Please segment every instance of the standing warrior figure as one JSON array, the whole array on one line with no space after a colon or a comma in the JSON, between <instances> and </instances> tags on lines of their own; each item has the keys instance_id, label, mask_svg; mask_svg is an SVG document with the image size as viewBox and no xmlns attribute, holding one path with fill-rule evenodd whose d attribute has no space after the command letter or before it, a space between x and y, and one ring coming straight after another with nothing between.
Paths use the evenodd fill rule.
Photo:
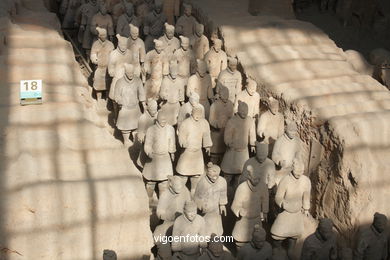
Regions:
<instances>
[{"instance_id":1,"label":"standing warrior figure","mask_svg":"<svg viewBox=\"0 0 390 260\"><path fill-rule=\"evenodd\" d=\"M164 0L163 9L163 11L164 13L167 18L167 22L170 24L174 25L175 23L175 22L180 15L180 0Z\"/></svg>"},{"instance_id":2,"label":"standing warrior figure","mask_svg":"<svg viewBox=\"0 0 390 260\"><path fill-rule=\"evenodd\" d=\"M136 67L135 68L135 74L143 80L143 82L145 81L144 77L145 75L141 73L142 69L144 66L145 56L146 58L145 46L143 40L139 38L139 31L138 27L134 26L133 24L129 24L130 32L130 36L128 39L128 44L127 48L128 48L131 54L131 64Z\"/></svg>"},{"instance_id":3,"label":"standing warrior figure","mask_svg":"<svg viewBox=\"0 0 390 260\"><path fill-rule=\"evenodd\" d=\"M179 70L178 75L183 78L187 80L191 76L189 75L193 74L196 66L196 61L193 52L190 48L189 38L180 35L181 47L174 52L173 56L176 61L177 61Z\"/></svg>"},{"instance_id":4,"label":"standing warrior figure","mask_svg":"<svg viewBox=\"0 0 390 260\"><path fill-rule=\"evenodd\" d=\"M134 66L130 64L125 64L125 74L122 78L118 80L115 87L116 91L115 90L116 95L115 99L120 107L118 118L116 125L117 127L122 133L124 141L124 144L129 146L133 144L132 143L129 138L131 133L138 128L138 120L141 114L139 103L141 103L145 112L146 108L145 100L145 94L142 82L139 78L134 75Z\"/></svg>"},{"instance_id":5,"label":"standing warrior figure","mask_svg":"<svg viewBox=\"0 0 390 260\"><path fill-rule=\"evenodd\" d=\"M63 0L61 3L60 10L60 14L64 16L64 18L62 24L62 28L67 29L74 29L75 27L75 19L77 10L80 6L82 1L78 0Z\"/></svg>"},{"instance_id":6,"label":"standing warrior figure","mask_svg":"<svg viewBox=\"0 0 390 260\"><path fill-rule=\"evenodd\" d=\"M153 235L157 237L157 236L161 235L163 236L168 235L172 235L172 229L173 225L176 218L183 214L185 202L190 200L190 194L187 188L183 184L181 178L178 176L168 176L168 188L161 195L158 202L157 207L156 214L159 219L164 221L161 225L157 226Z\"/></svg>"},{"instance_id":7,"label":"standing warrior figure","mask_svg":"<svg viewBox=\"0 0 390 260\"><path fill-rule=\"evenodd\" d=\"M202 61L205 57L205 55L209 50L209 42L208 38L204 35L204 25L199 23L197 23L195 27L195 31L193 35L190 39L191 45L191 47L194 53L196 59L201 59Z\"/></svg>"},{"instance_id":8,"label":"standing warrior figure","mask_svg":"<svg viewBox=\"0 0 390 260\"><path fill-rule=\"evenodd\" d=\"M79 30L80 30L79 34L82 34L81 44L87 55L88 56L90 55L91 45L92 47L93 41L93 36L90 29L92 21L92 17L98 12L99 8L99 7L96 0L89 0L87 3L83 4L80 8L81 21Z\"/></svg>"},{"instance_id":9,"label":"standing warrior figure","mask_svg":"<svg viewBox=\"0 0 390 260\"><path fill-rule=\"evenodd\" d=\"M98 39L93 43L91 51L91 55L90 59L92 63L98 65L94 73L93 86L94 90L95 90L98 102L102 100L102 93L107 90L107 70L109 61L110 53L114 50L114 46L107 38L107 33L106 29L97 27L98 35Z\"/></svg>"},{"instance_id":10,"label":"standing warrior figure","mask_svg":"<svg viewBox=\"0 0 390 260\"><path fill-rule=\"evenodd\" d=\"M157 99L159 94L162 82L163 76L168 75L169 68L169 64L164 51L163 50L163 43L159 40L154 40L155 45L155 49L148 52L146 55L144 68L148 79L145 85L146 93L148 98L152 98Z\"/></svg>"},{"instance_id":11,"label":"standing warrior figure","mask_svg":"<svg viewBox=\"0 0 390 260\"><path fill-rule=\"evenodd\" d=\"M257 126L257 135L265 140L262 142L273 145L278 138L283 135L284 129L284 119L283 115L279 111L279 105L278 101L271 96L268 101L268 106L269 110L262 114L259 118Z\"/></svg>"},{"instance_id":12,"label":"standing warrior figure","mask_svg":"<svg viewBox=\"0 0 390 260\"><path fill-rule=\"evenodd\" d=\"M167 188L168 175L173 175L172 161L174 160L174 154L176 151L175 132L173 127L167 124L166 115L162 112L158 113L156 123L147 130L145 139L144 150L146 154L150 159L146 161L142 174L146 182L146 188L149 199L149 204L151 205L156 184L158 184L160 197Z\"/></svg>"},{"instance_id":13,"label":"standing warrior figure","mask_svg":"<svg viewBox=\"0 0 390 260\"><path fill-rule=\"evenodd\" d=\"M121 36L129 38L130 36L130 27L129 25L131 24L138 27L140 25L138 20L134 13L134 9L133 4L125 2L125 11L118 19L116 26L116 33L121 35Z\"/></svg>"},{"instance_id":14,"label":"standing warrior figure","mask_svg":"<svg viewBox=\"0 0 390 260\"><path fill-rule=\"evenodd\" d=\"M218 95L221 88L221 87L225 87L228 88L229 92L229 100L235 103L237 95L241 92L242 88L242 78L241 73L237 70L238 60L235 58L228 57L228 67L219 74L217 82L216 92ZM238 108L238 104L236 104L237 109ZM248 115L249 114L249 110L248 109ZM249 105L248 103L248 108L249 109Z\"/></svg>"},{"instance_id":15,"label":"standing warrior figure","mask_svg":"<svg viewBox=\"0 0 390 260\"><path fill-rule=\"evenodd\" d=\"M176 30L179 35L182 35L188 38L192 37L194 33L194 29L197 23L196 19L192 15L192 5L188 4L183 4L184 6L184 13L177 21L176 26Z\"/></svg>"},{"instance_id":16,"label":"standing warrior figure","mask_svg":"<svg viewBox=\"0 0 390 260\"><path fill-rule=\"evenodd\" d=\"M225 174L225 178L227 179L228 185L232 183L234 188L237 186L239 175L242 173L244 164L249 158L248 144L251 148L251 152L255 152L255 147L256 137L254 120L248 116L248 106L244 103L240 102L238 106L238 112L227 122L224 134L224 139L225 143L228 148L224 155L221 166L222 170Z\"/></svg>"},{"instance_id":17,"label":"standing warrior figure","mask_svg":"<svg viewBox=\"0 0 390 260\"><path fill-rule=\"evenodd\" d=\"M277 185L282 178L291 171L292 163L293 165L293 160L297 157L300 147L300 141L297 132L297 126L295 122L287 122L285 133L277 139L273 148L272 155L272 159L275 164L279 169L276 176L275 181Z\"/></svg>"},{"instance_id":18,"label":"standing warrior figure","mask_svg":"<svg viewBox=\"0 0 390 260\"><path fill-rule=\"evenodd\" d=\"M145 37L146 35L145 42L146 50L149 51L153 49L153 42L156 38L157 39L163 35L164 29L164 24L166 23L167 19L165 15L162 11L163 5L161 0L155 0L155 3L153 11L151 12L145 17L144 22L144 31Z\"/></svg>"},{"instance_id":19,"label":"standing warrior figure","mask_svg":"<svg viewBox=\"0 0 390 260\"><path fill-rule=\"evenodd\" d=\"M203 112L203 118L204 116L204 108L199 102L199 95L196 93L192 93L190 97L189 96L189 101L182 105L179 111L178 120L177 126L180 127L181 123L186 119L190 117L193 109L196 106L201 108Z\"/></svg>"},{"instance_id":20,"label":"standing warrior figure","mask_svg":"<svg viewBox=\"0 0 390 260\"><path fill-rule=\"evenodd\" d=\"M249 178L246 182L241 183L237 188L231 208L234 215L238 218L235 224L232 234L235 240L236 246L239 248L245 244L252 240L252 233L257 223L261 225L261 221L266 221L269 208L269 195L267 186L261 182L260 177L256 175L252 166L248 166Z\"/></svg>"},{"instance_id":21,"label":"standing warrior figure","mask_svg":"<svg viewBox=\"0 0 390 260\"><path fill-rule=\"evenodd\" d=\"M136 15L139 19L141 26L142 24L143 26L145 17L153 10L154 6L154 1L152 0L134 0L134 3L136 11Z\"/></svg>"},{"instance_id":22,"label":"standing warrior figure","mask_svg":"<svg viewBox=\"0 0 390 260\"><path fill-rule=\"evenodd\" d=\"M92 18L91 24L90 26L90 30L95 39L97 38L98 33L96 29L97 27L104 28L107 30L108 36L111 41L113 40L114 30L113 22L111 16L107 13L106 4L102 1L100 1L99 6L99 12L95 14Z\"/></svg>"},{"instance_id":23,"label":"standing warrior figure","mask_svg":"<svg viewBox=\"0 0 390 260\"><path fill-rule=\"evenodd\" d=\"M163 79L160 91L160 98L165 101L161 108L161 109L167 116L167 120L170 125L174 126L177 124L178 114L179 116L180 107L184 102L184 93L185 89L186 81L180 77L178 77L178 72L177 63L173 61L170 64L170 74Z\"/></svg>"},{"instance_id":24,"label":"standing warrior figure","mask_svg":"<svg viewBox=\"0 0 390 260\"><path fill-rule=\"evenodd\" d=\"M315 232L306 238L303 244L301 256L301 260L310 260L314 259L323 260L334 260L338 259L337 255L337 246L336 235L333 229L333 224L332 220L325 218L321 218L319 222L318 226Z\"/></svg>"},{"instance_id":25,"label":"standing warrior figure","mask_svg":"<svg viewBox=\"0 0 390 260\"><path fill-rule=\"evenodd\" d=\"M174 26L167 23L165 23L164 26L165 26L165 30L164 35L159 38L159 40L163 42L164 46L164 51L167 56L168 61L172 61L173 57L173 53L178 49L180 48L180 43L179 39L174 36L175 31L175 27Z\"/></svg>"},{"instance_id":26,"label":"standing warrior figure","mask_svg":"<svg viewBox=\"0 0 390 260\"><path fill-rule=\"evenodd\" d=\"M246 244L241 248L240 249L237 255L237 260L250 260L255 259L268 260L272 260L272 248L270 244L266 241L266 233L264 229L259 225L255 225L254 232L253 230L252 238L251 242Z\"/></svg>"},{"instance_id":27,"label":"standing warrior figure","mask_svg":"<svg viewBox=\"0 0 390 260\"><path fill-rule=\"evenodd\" d=\"M179 146L185 149L180 156L177 164L176 171L180 174L183 179L184 183L186 183L189 176L191 183L191 196L195 193L196 186L199 178L204 172L204 162L202 148L204 148L207 154L209 154L212 143L210 135L210 126L206 119L204 119L204 110L198 106L193 107L191 117L184 120L179 127L178 132Z\"/></svg>"},{"instance_id":28,"label":"standing warrior figure","mask_svg":"<svg viewBox=\"0 0 390 260\"><path fill-rule=\"evenodd\" d=\"M111 12L114 26L116 27L119 17L126 12L126 5L127 3L131 3L131 0L116 0L118 1L112 8Z\"/></svg>"},{"instance_id":29,"label":"standing warrior figure","mask_svg":"<svg viewBox=\"0 0 390 260\"><path fill-rule=\"evenodd\" d=\"M276 243L280 243L284 240L288 239L288 256L291 258L293 254L293 250L297 239L303 234L304 228L304 216L309 216L311 184L309 177L303 175L304 171L304 167L303 163L296 159L293 164L293 168L292 172L284 177L280 182L275 195L275 202L283 211L279 213L271 228L271 234Z\"/></svg>"},{"instance_id":30,"label":"standing warrior figure","mask_svg":"<svg viewBox=\"0 0 390 260\"><path fill-rule=\"evenodd\" d=\"M184 214L178 217L175 221L173 227L173 237L197 237L206 235L206 226L203 217L197 214L197 207L194 201L186 201L184 208ZM196 260L200 255L200 248L205 248L208 244L204 241L199 241L202 239L196 239L195 243L192 238L186 241L180 241L174 240L172 243L172 250L174 253L172 260Z\"/></svg>"},{"instance_id":31,"label":"standing warrior figure","mask_svg":"<svg viewBox=\"0 0 390 260\"><path fill-rule=\"evenodd\" d=\"M137 160L137 165L142 168L143 168L147 157L144 151L143 145L144 145L145 138L147 129L152 126L155 122L157 118L158 106L156 101L150 98L147 102L147 106L146 110L140 117L138 121L137 137L138 141L141 145L142 146Z\"/></svg>"},{"instance_id":32,"label":"standing warrior figure","mask_svg":"<svg viewBox=\"0 0 390 260\"><path fill-rule=\"evenodd\" d=\"M220 73L227 68L227 56L225 52L221 49L222 47L222 41L219 39L214 39L212 48L205 54L204 59L206 61L208 70L212 79L212 81L213 89L216 85L216 81ZM232 102L234 103L234 99Z\"/></svg>"},{"instance_id":33,"label":"standing warrior figure","mask_svg":"<svg viewBox=\"0 0 390 260\"><path fill-rule=\"evenodd\" d=\"M257 94L257 83L253 80L248 78L248 82L244 90L240 91L237 96L235 106L235 112L237 111L238 107L238 102L240 101L246 103L248 106L248 116L252 117L253 118L257 118L259 114L260 108L260 96L258 92Z\"/></svg>"},{"instance_id":34,"label":"standing warrior figure","mask_svg":"<svg viewBox=\"0 0 390 260\"><path fill-rule=\"evenodd\" d=\"M210 105L209 99L213 99L213 93L211 77L207 72L207 67L206 63L202 60L197 60L197 69L195 74L189 77L187 87L186 95L189 97L194 93L198 94L200 98L199 100L205 109L205 115L207 119L209 117Z\"/></svg>"},{"instance_id":35,"label":"standing warrior figure","mask_svg":"<svg viewBox=\"0 0 390 260\"><path fill-rule=\"evenodd\" d=\"M226 146L224 142L224 133L226 125L228 121L233 115L233 104L228 98L229 96L227 88L222 88L220 92L220 97L211 105L210 110L209 122L211 127L211 137L213 144L211 148L211 160L213 163L220 164L223 156L226 150Z\"/></svg>"},{"instance_id":36,"label":"standing warrior figure","mask_svg":"<svg viewBox=\"0 0 390 260\"><path fill-rule=\"evenodd\" d=\"M201 176L197 185L196 190L194 195L194 199L196 203L198 208L204 215L203 215L206 225L208 228L208 233L210 236L213 232L220 237L223 233L223 229L221 215L226 216L227 192L227 184L224 178L219 176L220 174L220 167L210 162L207 165L207 169L206 174Z\"/></svg>"},{"instance_id":37,"label":"standing warrior figure","mask_svg":"<svg viewBox=\"0 0 390 260\"><path fill-rule=\"evenodd\" d=\"M386 232L387 225L388 221L386 215L379 213L375 213L372 225L369 227L361 230L360 229L356 247L354 251L354 258L352 259L363 260L369 259L372 260L377 260L388 259L388 232Z\"/></svg>"},{"instance_id":38,"label":"standing warrior figure","mask_svg":"<svg viewBox=\"0 0 390 260\"><path fill-rule=\"evenodd\" d=\"M109 74L112 78L111 84L109 92L109 98L113 104L114 116L114 121L115 123L118 113L118 107L115 98L115 93L116 83L119 79L123 77L124 73L124 63L131 63L131 52L127 49L127 45L128 39L117 34L116 36L118 40L118 45L115 50L111 52L109 59L108 70Z\"/></svg>"}]
</instances>

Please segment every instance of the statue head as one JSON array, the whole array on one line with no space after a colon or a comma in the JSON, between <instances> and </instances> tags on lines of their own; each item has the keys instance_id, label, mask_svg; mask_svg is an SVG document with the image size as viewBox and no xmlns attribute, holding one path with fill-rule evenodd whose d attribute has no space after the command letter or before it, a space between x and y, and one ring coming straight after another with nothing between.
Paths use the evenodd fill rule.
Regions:
<instances>
[{"instance_id":1,"label":"statue head","mask_svg":"<svg viewBox=\"0 0 390 260\"><path fill-rule=\"evenodd\" d=\"M117 255L115 251L106 249L103 252L103 260L117 260Z\"/></svg>"},{"instance_id":2,"label":"statue head","mask_svg":"<svg viewBox=\"0 0 390 260\"><path fill-rule=\"evenodd\" d=\"M184 15L188 16L187 17L191 16L192 12L192 5L188 4L183 4L184 6Z\"/></svg>"},{"instance_id":3,"label":"statue head","mask_svg":"<svg viewBox=\"0 0 390 260\"><path fill-rule=\"evenodd\" d=\"M104 1L100 1L99 4L99 11L102 15L106 15L107 14L107 10L106 5Z\"/></svg>"},{"instance_id":4,"label":"statue head","mask_svg":"<svg viewBox=\"0 0 390 260\"><path fill-rule=\"evenodd\" d=\"M174 26L167 23L164 24L165 28L165 33L166 37L170 40L173 39L175 31L175 27Z\"/></svg>"},{"instance_id":5,"label":"statue head","mask_svg":"<svg viewBox=\"0 0 390 260\"><path fill-rule=\"evenodd\" d=\"M204 77L206 75L207 71L207 65L205 61L200 59L197 59L197 73L202 77Z\"/></svg>"},{"instance_id":6,"label":"statue head","mask_svg":"<svg viewBox=\"0 0 390 260\"><path fill-rule=\"evenodd\" d=\"M169 175L168 178L168 183L170 190L176 194L180 194L183 189L184 185L182 180L179 176L173 175Z\"/></svg>"},{"instance_id":7,"label":"statue head","mask_svg":"<svg viewBox=\"0 0 390 260\"><path fill-rule=\"evenodd\" d=\"M237 114L243 119L245 119L248 115L248 106L245 102L239 101L238 104L238 110Z\"/></svg>"},{"instance_id":8,"label":"statue head","mask_svg":"<svg viewBox=\"0 0 390 260\"><path fill-rule=\"evenodd\" d=\"M222 46L222 41L219 39L214 39L213 44L213 48L217 53L221 50Z\"/></svg>"},{"instance_id":9,"label":"statue head","mask_svg":"<svg viewBox=\"0 0 390 260\"><path fill-rule=\"evenodd\" d=\"M324 240L328 240L332 238L333 236L333 223L331 219L325 218L323 218L319 220L319 223L317 228L318 232L320 235Z\"/></svg>"},{"instance_id":10,"label":"statue head","mask_svg":"<svg viewBox=\"0 0 390 260\"><path fill-rule=\"evenodd\" d=\"M134 74L134 66L131 64L125 63L124 66L125 70L125 74L127 78L131 80L133 79L135 75Z\"/></svg>"},{"instance_id":11,"label":"statue head","mask_svg":"<svg viewBox=\"0 0 390 260\"><path fill-rule=\"evenodd\" d=\"M268 144L257 142L256 143L256 158L259 163L263 163L267 158L269 151Z\"/></svg>"},{"instance_id":12,"label":"statue head","mask_svg":"<svg viewBox=\"0 0 390 260\"><path fill-rule=\"evenodd\" d=\"M132 40L134 40L138 39L139 35L139 28L136 26L132 24L129 24L130 30L130 36Z\"/></svg>"},{"instance_id":13,"label":"statue head","mask_svg":"<svg viewBox=\"0 0 390 260\"><path fill-rule=\"evenodd\" d=\"M103 42L105 42L107 38L107 30L105 28L97 27L96 28L96 29L98 33L98 38Z\"/></svg>"},{"instance_id":14,"label":"statue head","mask_svg":"<svg viewBox=\"0 0 390 260\"><path fill-rule=\"evenodd\" d=\"M189 38L188 38L184 36L180 36L181 44L182 49L186 51L189 49L190 45L190 43Z\"/></svg>"},{"instance_id":15,"label":"statue head","mask_svg":"<svg viewBox=\"0 0 390 260\"><path fill-rule=\"evenodd\" d=\"M386 215L376 212L374 215L373 225L376 230L380 233L384 232L387 226L387 222L388 222Z\"/></svg>"},{"instance_id":16,"label":"statue head","mask_svg":"<svg viewBox=\"0 0 390 260\"><path fill-rule=\"evenodd\" d=\"M169 69L170 75L172 79L176 79L178 75L178 65L176 61L177 60L172 60L169 65Z\"/></svg>"},{"instance_id":17,"label":"statue head","mask_svg":"<svg viewBox=\"0 0 390 260\"><path fill-rule=\"evenodd\" d=\"M184 214L187 219L191 222L196 218L197 212L197 206L195 202L190 200L191 201L186 201L184 207Z\"/></svg>"},{"instance_id":18,"label":"statue head","mask_svg":"<svg viewBox=\"0 0 390 260\"><path fill-rule=\"evenodd\" d=\"M118 40L118 45L117 47L122 53L126 51L127 50L128 42L128 38L122 36L118 34L116 36Z\"/></svg>"},{"instance_id":19,"label":"statue head","mask_svg":"<svg viewBox=\"0 0 390 260\"><path fill-rule=\"evenodd\" d=\"M202 107L198 106L194 106L192 109L192 118L196 121L198 121L203 118L203 111Z\"/></svg>"},{"instance_id":20,"label":"statue head","mask_svg":"<svg viewBox=\"0 0 390 260\"><path fill-rule=\"evenodd\" d=\"M156 115L158 111L158 106L156 100L150 98L149 100L148 98L147 105L147 110L148 112L152 117Z\"/></svg>"},{"instance_id":21,"label":"statue head","mask_svg":"<svg viewBox=\"0 0 390 260\"><path fill-rule=\"evenodd\" d=\"M223 86L222 85L219 92L219 96L221 100L221 101L225 103L228 102L229 98L229 89L227 87Z\"/></svg>"},{"instance_id":22,"label":"statue head","mask_svg":"<svg viewBox=\"0 0 390 260\"><path fill-rule=\"evenodd\" d=\"M210 161L207 165L207 170L206 175L210 182L215 183L217 180L220 174L221 169L220 168L219 166L214 164L211 162Z\"/></svg>"},{"instance_id":23,"label":"statue head","mask_svg":"<svg viewBox=\"0 0 390 260\"><path fill-rule=\"evenodd\" d=\"M256 224L254 228L254 230L252 234L252 245L257 249L262 249L265 243L266 239L266 234L265 230L260 226L262 225Z\"/></svg>"},{"instance_id":24,"label":"statue head","mask_svg":"<svg viewBox=\"0 0 390 260\"><path fill-rule=\"evenodd\" d=\"M297 133L297 126L295 122L291 121L287 121L286 124L286 129L285 131L288 138L293 139L296 137Z\"/></svg>"},{"instance_id":25,"label":"statue head","mask_svg":"<svg viewBox=\"0 0 390 260\"><path fill-rule=\"evenodd\" d=\"M160 127L165 127L167 124L167 118L166 114L162 111L159 111L157 117L157 121L158 125L162 126Z\"/></svg>"},{"instance_id":26,"label":"statue head","mask_svg":"<svg viewBox=\"0 0 390 260\"><path fill-rule=\"evenodd\" d=\"M256 93L257 89L257 85L256 81L253 81L255 80L249 78L248 81L247 85L246 86L246 90L249 95L252 96Z\"/></svg>"},{"instance_id":27,"label":"statue head","mask_svg":"<svg viewBox=\"0 0 390 260\"><path fill-rule=\"evenodd\" d=\"M212 233L210 237L210 241L208 244L208 248L211 254L215 257L219 257L223 255L223 243L218 241L222 240L220 239L215 238L218 236L214 233Z\"/></svg>"},{"instance_id":28,"label":"statue head","mask_svg":"<svg viewBox=\"0 0 390 260\"><path fill-rule=\"evenodd\" d=\"M125 5L125 10L126 14L128 17L132 17L134 14L134 7L132 3L130 2L126 2Z\"/></svg>"},{"instance_id":29,"label":"statue head","mask_svg":"<svg viewBox=\"0 0 390 260\"><path fill-rule=\"evenodd\" d=\"M190 105L191 104L194 108L198 103L199 105L199 102L200 98L198 94L194 92L192 92L189 98Z\"/></svg>"},{"instance_id":30,"label":"statue head","mask_svg":"<svg viewBox=\"0 0 390 260\"><path fill-rule=\"evenodd\" d=\"M160 0L155 0L154 5L154 11L157 15L158 14L162 13L163 9L163 2Z\"/></svg>"},{"instance_id":31,"label":"statue head","mask_svg":"<svg viewBox=\"0 0 390 260\"><path fill-rule=\"evenodd\" d=\"M292 173L295 178L298 179L304 174L304 165L299 158L295 158L293 162L292 169Z\"/></svg>"},{"instance_id":32,"label":"statue head","mask_svg":"<svg viewBox=\"0 0 390 260\"><path fill-rule=\"evenodd\" d=\"M278 100L272 97L271 96L268 100L269 111L273 114L275 115L275 114L279 112L279 105Z\"/></svg>"},{"instance_id":33,"label":"statue head","mask_svg":"<svg viewBox=\"0 0 390 260\"><path fill-rule=\"evenodd\" d=\"M248 172L248 181L249 181L251 185L256 186L260 183L260 177L256 175L255 171L252 165L248 165L246 169Z\"/></svg>"},{"instance_id":34,"label":"statue head","mask_svg":"<svg viewBox=\"0 0 390 260\"><path fill-rule=\"evenodd\" d=\"M163 51L164 47L164 45L162 41L156 39L154 40L155 48L156 52L159 54Z\"/></svg>"},{"instance_id":35,"label":"statue head","mask_svg":"<svg viewBox=\"0 0 390 260\"><path fill-rule=\"evenodd\" d=\"M195 31L194 29L196 35L199 37L203 35L204 33L204 25L200 23L196 23L195 27Z\"/></svg>"},{"instance_id":36,"label":"statue head","mask_svg":"<svg viewBox=\"0 0 390 260\"><path fill-rule=\"evenodd\" d=\"M238 61L237 59L232 57L228 57L228 68L233 72L235 72L237 69Z\"/></svg>"}]
</instances>

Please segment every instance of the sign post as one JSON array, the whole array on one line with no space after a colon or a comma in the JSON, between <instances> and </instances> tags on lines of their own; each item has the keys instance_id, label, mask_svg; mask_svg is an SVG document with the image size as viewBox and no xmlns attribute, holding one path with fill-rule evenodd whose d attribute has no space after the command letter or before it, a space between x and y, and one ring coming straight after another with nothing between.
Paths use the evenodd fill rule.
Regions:
<instances>
[{"instance_id":1,"label":"sign post","mask_svg":"<svg viewBox=\"0 0 390 260\"><path fill-rule=\"evenodd\" d=\"M20 83L20 103L21 105L42 104L42 80L21 80Z\"/></svg>"}]
</instances>

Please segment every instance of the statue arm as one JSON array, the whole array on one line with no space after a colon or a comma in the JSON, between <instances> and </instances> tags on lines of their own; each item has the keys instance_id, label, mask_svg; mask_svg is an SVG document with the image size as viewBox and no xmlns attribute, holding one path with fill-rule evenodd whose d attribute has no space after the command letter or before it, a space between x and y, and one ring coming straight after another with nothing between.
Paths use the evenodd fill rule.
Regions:
<instances>
[{"instance_id":1,"label":"statue arm","mask_svg":"<svg viewBox=\"0 0 390 260\"><path fill-rule=\"evenodd\" d=\"M175 131L173 127L169 127L169 135L168 133L169 138L168 149L169 153L174 154L176 151L176 144L175 135Z\"/></svg>"},{"instance_id":2,"label":"statue arm","mask_svg":"<svg viewBox=\"0 0 390 260\"><path fill-rule=\"evenodd\" d=\"M90 59L93 64L97 64L98 62L98 49L96 45L96 41L92 46L91 48Z\"/></svg>"},{"instance_id":3,"label":"statue arm","mask_svg":"<svg viewBox=\"0 0 390 260\"><path fill-rule=\"evenodd\" d=\"M239 185L236 191L231 207L231 209L235 216L238 217L240 216L240 211L242 208L242 201L240 189L241 186Z\"/></svg>"},{"instance_id":4,"label":"statue arm","mask_svg":"<svg viewBox=\"0 0 390 260\"><path fill-rule=\"evenodd\" d=\"M210 127L209 123L205 120L204 119L203 130L203 134L202 138L203 142L203 147L206 148L210 147L212 146L212 142L211 137Z\"/></svg>"},{"instance_id":5,"label":"statue arm","mask_svg":"<svg viewBox=\"0 0 390 260\"><path fill-rule=\"evenodd\" d=\"M186 148L187 146L187 138L188 133L187 129L185 120L184 120L179 127L178 132L178 138L179 144L182 148Z\"/></svg>"},{"instance_id":6,"label":"statue arm","mask_svg":"<svg viewBox=\"0 0 390 260\"><path fill-rule=\"evenodd\" d=\"M151 126L146 132L145 138L144 149L146 155L150 157L152 152L153 140L153 134Z\"/></svg>"},{"instance_id":7,"label":"statue arm","mask_svg":"<svg viewBox=\"0 0 390 260\"><path fill-rule=\"evenodd\" d=\"M262 187L261 198L261 212L267 214L269 211L269 198L268 187L264 185L263 189Z\"/></svg>"},{"instance_id":8,"label":"statue arm","mask_svg":"<svg viewBox=\"0 0 390 260\"><path fill-rule=\"evenodd\" d=\"M266 175L267 179L267 183L268 189L271 189L275 184L275 166L272 162L272 166L270 165L267 170Z\"/></svg>"},{"instance_id":9,"label":"statue arm","mask_svg":"<svg viewBox=\"0 0 390 260\"><path fill-rule=\"evenodd\" d=\"M146 52L145 45L143 41L142 40L139 50L139 61L141 64L145 62Z\"/></svg>"},{"instance_id":10,"label":"statue arm","mask_svg":"<svg viewBox=\"0 0 390 260\"><path fill-rule=\"evenodd\" d=\"M249 135L249 142L250 146L255 146L256 138L256 131L255 122L251 117L251 123Z\"/></svg>"},{"instance_id":11,"label":"statue arm","mask_svg":"<svg viewBox=\"0 0 390 260\"><path fill-rule=\"evenodd\" d=\"M283 208L283 203L285 195L287 188L286 182L286 178L288 178L288 175L286 175L279 184L279 185L276 192L275 199L275 203L281 208Z\"/></svg>"},{"instance_id":12,"label":"statue arm","mask_svg":"<svg viewBox=\"0 0 390 260\"><path fill-rule=\"evenodd\" d=\"M260 116L258 121L257 128L257 134L259 137L263 137L264 136L265 138L265 129L267 125L267 121L263 113L263 116Z\"/></svg>"},{"instance_id":13,"label":"statue arm","mask_svg":"<svg viewBox=\"0 0 390 260\"><path fill-rule=\"evenodd\" d=\"M229 148L232 144L232 142L234 134L234 127L232 125L232 120L229 120L226 125L226 127L224 133L224 141L225 143Z\"/></svg>"},{"instance_id":14,"label":"statue arm","mask_svg":"<svg viewBox=\"0 0 390 260\"><path fill-rule=\"evenodd\" d=\"M111 52L109 56L108 63L108 72L110 76L110 77L114 77L115 75L115 64L113 52ZM92 61L92 58L91 59Z\"/></svg>"},{"instance_id":15,"label":"statue arm","mask_svg":"<svg viewBox=\"0 0 390 260\"><path fill-rule=\"evenodd\" d=\"M227 183L225 179L221 177L218 177L222 179L221 183L221 187L219 201L219 205L227 205L228 201L227 196Z\"/></svg>"},{"instance_id":16,"label":"statue arm","mask_svg":"<svg viewBox=\"0 0 390 260\"><path fill-rule=\"evenodd\" d=\"M305 210L309 210L310 208L310 201L311 185L310 181L307 177L307 182L306 189L303 194L303 209Z\"/></svg>"},{"instance_id":17,"label":"statue arm","mask_svg":"<svg viewBox=\"0 0 390 260\"><path fill-rule=\"evenodd\" d=\"M146 95L144 87L142 83L143 82L139 82L138 89L138 98L139 102L145 102L146 100Z\"/></svg>"}]
</instances>

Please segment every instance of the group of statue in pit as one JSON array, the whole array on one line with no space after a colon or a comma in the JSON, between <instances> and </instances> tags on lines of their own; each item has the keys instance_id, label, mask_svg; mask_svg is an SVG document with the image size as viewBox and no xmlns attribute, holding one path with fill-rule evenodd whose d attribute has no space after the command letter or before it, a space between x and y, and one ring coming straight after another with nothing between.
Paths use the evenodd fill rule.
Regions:
<instances>
[{"instance_id":1,"label":"group of statue in pit","mask_svg":"<svg viewBox=\"0 0 390 260\"><path fill-rule=\"evenodd\" d=\"M268 110L260 114L260 96L257 92L257 83L248 77L244 87L241 73L237 70L238 60L234 57L229 57L222 49L222 42L214 32L211 37L211 49L203 27L192 15L192 6L188 4L181 5L179 0L104 1L88 0L83 4L78 0L63 0L60 11L63 16L63 28L78 27L78 39L94 66L93 88L100 103L107 90L117 128L122 132L125 146L131 146L135 140L143 144L136 163L141 167L151 207L156 188L158 187L156 213L161 222L154 231L154 236L212 236L210 243L194 242L173 242L169 244L157 243L157 259L235 259L214 237L224 235L222 220L230 209L236 219L232 234L238 249L236 259L287 259L291 257L296 240L303 234L305 216L309 216L311 185L310 179L304 175L305 161L299 156L300 144L296 122L285 122L284 116L280 113L278 100L271 97L263 100ZM320 218L317 231L306 239L302 251L302 259L347 259L352 253L347 250L338 250L332 220ZM383 231L387 221L385 216L378 213L374 218L373 224L360 238L355 255L361 259L385 259L371 256L380 254L387 241ZM269 223L273 247L267 241L263 223ZM287 251L282 246L282 241L287 241ZM179 16L179 9L183 8L183 15Z\"/></svg>"}]
</instances>

